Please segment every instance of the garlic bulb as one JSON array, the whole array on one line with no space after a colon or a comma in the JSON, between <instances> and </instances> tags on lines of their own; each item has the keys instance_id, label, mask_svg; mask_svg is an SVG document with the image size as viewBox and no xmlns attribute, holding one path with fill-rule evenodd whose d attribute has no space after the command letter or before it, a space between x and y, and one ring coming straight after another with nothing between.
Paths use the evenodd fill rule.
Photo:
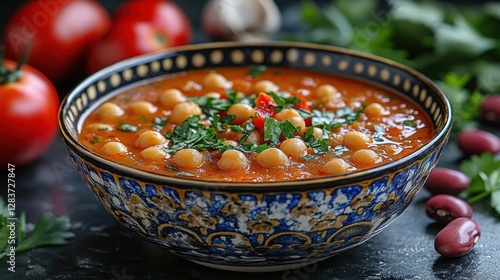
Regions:
<instances>
[{"instance_id":1,"label":"garlic bulb","mask_svg":"<svg viewBox=\"0 0 500 280\"><path fill-rule=\"evenodd\" d=\"M278 7L273 0L210 0L204 8L202 16L202 27L210 38L216 40L233 40L246 41L263 40L268 39L279 30L281 23L281 14Z\"/></svg>"}]
</instances>

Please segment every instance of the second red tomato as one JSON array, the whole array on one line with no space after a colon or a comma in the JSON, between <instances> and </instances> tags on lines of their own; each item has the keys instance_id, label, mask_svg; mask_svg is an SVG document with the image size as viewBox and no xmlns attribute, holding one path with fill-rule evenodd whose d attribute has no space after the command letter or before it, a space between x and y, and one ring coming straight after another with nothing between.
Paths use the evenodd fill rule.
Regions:
<instances>
[{"instance_id":1,"label":"second red tomato","mask_svg":"<svg viewBox=\"0 0 500 280\"><path fill-rule=\"evenodd\" d=\"M31 45L30 53L27 63L40 71L56 83L63 83L75 78L83 72L82 67L85 63L85 58L89 46L106 33L111 24L110 16L101 4L94 0L68 0L64 1L44 0L28 1L10 18L5 31L5 56L9 59L18 61L29 41Z\"/></svg>"},{"instance_id":2,"label":"second red tomato","mask_svg":"<svg viewBox=\"0 0 500 280\"><path fill-rule=\"evenodd\" d=\"M175 3L161 0L132 0L119 7L114 16L114 21L110 32L101 40L91 48L87 65L87 71L89 74L124 59L164 49L170 47L184 45L190 43L192 30L191 25L186 15Z\"/></svg>"}]
</instances>

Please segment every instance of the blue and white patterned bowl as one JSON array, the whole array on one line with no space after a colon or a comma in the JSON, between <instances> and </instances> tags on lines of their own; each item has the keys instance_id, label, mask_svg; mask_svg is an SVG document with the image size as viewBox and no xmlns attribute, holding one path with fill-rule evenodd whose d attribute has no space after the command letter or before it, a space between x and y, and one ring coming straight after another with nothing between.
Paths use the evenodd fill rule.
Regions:
<instances>
[{"instance_id":1,"label":"blue and white patterned bowl","mask_svg":"<svg viewBox=\"0 0 500 280\"><path fill-rule=\"evenodd\" d=\"M324 259L360 244L375 235L402 213L413 200L436 163L449 137L451 122L450 106L444 94L429 80L415 71L385 59L344 49L300 43L218 43L187 46L124 61L107 68L91 76L71 91L62 103L59 114L59 123L62 138L76 167L91 190L109 213L120 223L148 241L159 245L189 260L216 268L239 271L270 271L283 270ZM76 140L87 112L118 90L169 74L194 69L223 66L239 66L252 64L289 67L324 72L358 79L392 90L416 102L429 114L435 129L435 134L431 141L414 153L386 165L347 175L304 180L258 183L212 182L183 178L169 177L138 170L110 161L90 151Z\"/></svg>"}]
</instances>

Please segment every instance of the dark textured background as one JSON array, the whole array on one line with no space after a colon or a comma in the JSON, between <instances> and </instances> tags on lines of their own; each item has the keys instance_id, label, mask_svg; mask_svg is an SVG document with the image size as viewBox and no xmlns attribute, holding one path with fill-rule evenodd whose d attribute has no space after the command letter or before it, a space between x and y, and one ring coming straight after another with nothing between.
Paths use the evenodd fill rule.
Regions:
<instances>
[{"instance_id":1,"label":"dark textured background","mask_svg":"<svg viewBox=\"0 0 500 280\"><path fill-rule=\"evenodd\" d=\"M233 273L206 268L189 262L153 245L145 242L132 235L109 216L87 188L70 161L59 138L55 138L49 150L38 160L24 168L16 170L17 201L18 211L26 211L29 223L44 211L71 216L76 237L67 245L41 248L18 254L16 261L16 273L8 273L5 260L0 261L0 280L34 279L38 280L71 279L137 280L142 279L195 280L280 280L387 279L468 279L488 280L500 279L500 221L493 217L486 202L474 205L474 219L481 225L483 234L474 250L466 256L458 259L442 259L433 249L433 239L439 228L425 215L424 204L430 194L423 190L408 209L393 223L371 240L342 254L316 264L283 272L263 274ZM204 1L175 0L188 14L196 31L194 43L208 40L200 30L199 19ZM284 32L293 32L299 28L296 14L298 1L277 0L284 15ZM450 141L439 163L440 166L456 168L461 155L454 143ZM2 0L0 4L0 27L2 27L13 10L26 1L12 1ZM123 0L102 1L109 11L113 11ZM6 173L0 173L0 182L6 182ZM0 186L0 194L5 197L5 188ZM500 135L500 131L487 128Z\"/></svg>"}]
</instances>

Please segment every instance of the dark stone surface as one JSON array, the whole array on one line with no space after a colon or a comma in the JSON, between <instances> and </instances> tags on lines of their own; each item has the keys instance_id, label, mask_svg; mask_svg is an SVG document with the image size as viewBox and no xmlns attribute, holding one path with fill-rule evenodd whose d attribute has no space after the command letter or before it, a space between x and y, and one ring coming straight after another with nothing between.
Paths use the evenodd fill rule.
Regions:
<instances>
[{"instance_id":1,"label":"dark stone surface","mask_svg":"<svg viewBox=\"0 0 500 280\"><path fill-rule=\"evenodd\" d=\"M103 208L88 189L70 161L60 139L56 138L50 148L41 158L24 168L16 169L16 196L17 212L26 211L28 222L32 223L42 212L50 211L56 214L67 215L71 218L76 236L68 245L39 248L16 255L16 273L8 273L5 259L0 262L0 280L23 279L107 279L112 280L169 279L246 280L254 279L265 280L276 279L291 280L384 279L500 279L500 267L497 262L500 258L500 222L490 212L487 201L473 205L475 219L482 228L482 237L472 252L464 257L456 259L442 259L433 249L434 236L440 228L425 215L424 204L429 195L424 189L417 198L401 216L378 235L361 245L319 263L283 272L264 274L236 273L221 271L200 266L185 260L165 250L143 241L118 224ZM450 141L439 163L440 166L457 168L461 155L454 143ZM198 30L197 19L200 9L199 1L179 1L189 12ZM12 7L18 6L21 1L3 1L0 5L1 24L11 12ZM111 9L122 1L106 1L107 8ZM7 184L6 167L2 167L1 181ZM195 42L206 41L201 32L197 31ZM288 19L285 28L291 29L294 19ZM0 187L1 196L6 197L6 187ZM290 12L293 6L283 12ZM500 135L500 131L496 130L495 134Z\"/></svg>"}]
</instances>

